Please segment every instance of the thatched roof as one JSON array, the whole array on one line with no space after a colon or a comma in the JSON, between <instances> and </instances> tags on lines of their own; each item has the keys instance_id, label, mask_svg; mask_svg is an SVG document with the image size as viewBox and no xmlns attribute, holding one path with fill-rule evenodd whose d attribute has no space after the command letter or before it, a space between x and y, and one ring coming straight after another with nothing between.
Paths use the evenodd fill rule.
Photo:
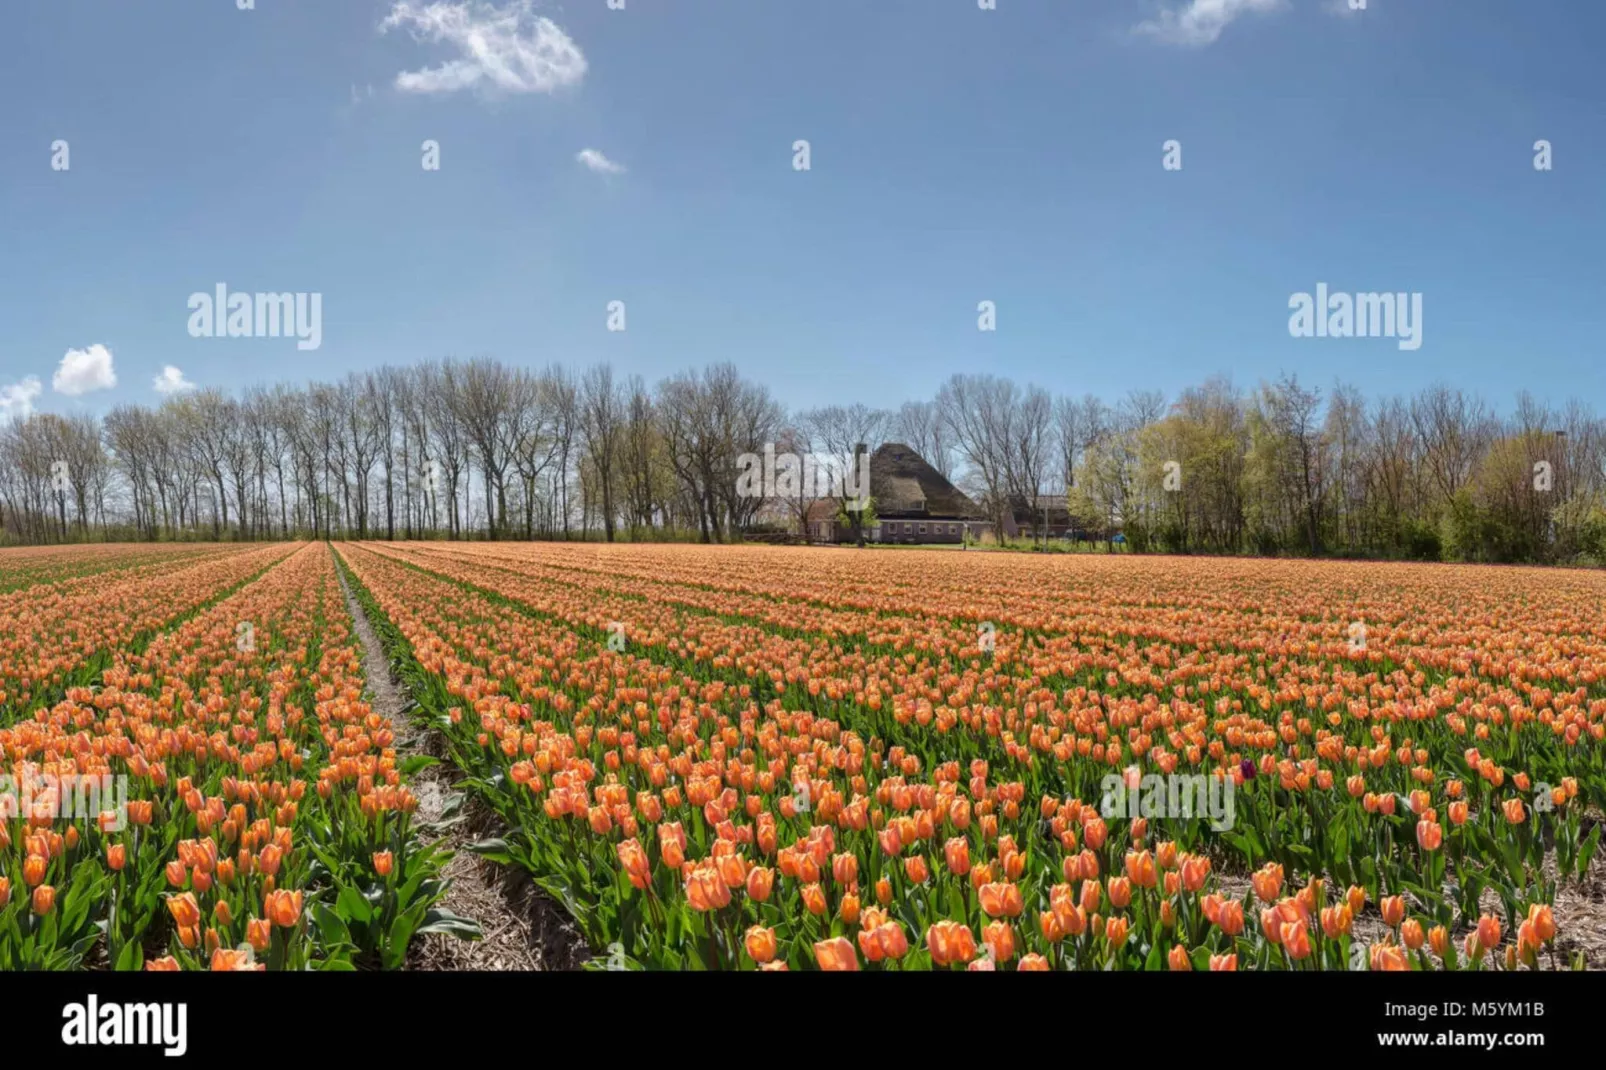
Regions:
<instances>
[{"instance_id":1,"label":"thatched roof","mask_svg":"<svg viewBox=\"0 0 1606 1070\"><path fill-rule=\"evenodd\" d=\"M987 520L986 516L973 501L933 468L912 447L899 443L886 443L871 454L870 467L871 494L877 517L883 519ZM808 522L835 520L839 504L833 499L816 500L808 508L806 516Z\"/></svg>"},{"instance_id":2,"label":"thatched roof","mask_svg":"<svg viewBox=\"0 0 1606 1070\"><path fill-rule=\"evenodd\" d=\"M870 463L871 489L877 516L882 518L923 517L946 519L987 519L979 507L929 464L913 448L901 443L885 443L872 454Z\"/></svg>"}]
</instances>

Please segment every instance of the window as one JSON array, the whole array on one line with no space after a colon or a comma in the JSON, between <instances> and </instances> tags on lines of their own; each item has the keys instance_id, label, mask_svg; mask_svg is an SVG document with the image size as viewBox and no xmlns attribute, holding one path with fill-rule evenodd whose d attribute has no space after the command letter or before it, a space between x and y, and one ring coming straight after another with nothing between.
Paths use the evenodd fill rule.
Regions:
<instances>
[{"instance_id":1,"label":"window","mask_svg":"<svg viewBox=\"0 0 1606 1070\"><path fill-rule=\"evenodd\" d=\"M926 524L920 524L918 530L921 535L926 533Z\"/></svg>"}]
</instances>

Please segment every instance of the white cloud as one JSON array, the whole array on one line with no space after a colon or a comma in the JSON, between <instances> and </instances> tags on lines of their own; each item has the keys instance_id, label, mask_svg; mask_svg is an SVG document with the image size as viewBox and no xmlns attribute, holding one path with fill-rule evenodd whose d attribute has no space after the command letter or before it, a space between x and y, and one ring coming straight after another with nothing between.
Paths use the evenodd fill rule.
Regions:
<instances>
[{"instance_id":1,"label":"white cloud","mask_svg":"<svg viewBox=\"0 0 1606 1070\"><path fill-rule=\"evenodd\" d=\"M69 396L77 396L98 390L113 388L117 381L113 366L113 355L106 346L96 343L84 350L68 349L52 379L53 390Z\"/></svg>"},{"instance_id":2,"label":"white cloud","mask_svg":"<svg viewBox=\"0 0 1606 1070\"><path fill-rule=\"evenodd\" d=\"M1246 13L1266 13L1284 6L1286 0L1187 0L1182 6L1163 8L1157 17L1140 23L1135 29L1138 33L1152 36L1165 43L1187 46L1204 46L1216 41L1229 23Z\"/></svg>"},{"instance_id":3,"label":"white cloud","mask_svg":"<svg viewBox=\"0 0 1606 1070\"><path fill-rule=\"evenodd\" d=\"M1341 16L1349 16L1362 14L1365 9L1364 7L1353 7L1349 0L1329 0L1324 9L1330 14Z\"/></svg>"},{"instance_id":4,"label":"white cloud","mask_svg":"<svg viewBox=\"0 0 1606 1070\"><path fill-rule=\"evenodd\" d=\"M0 386L0 419L10 420L23 419L31 414L34 401L42 394L42 384L36 376L29 376L16 383Z\"/></svg>"},{"instance_id":5,"label":"white cloud","mask_svg":"<svg viewBox=\"0 0 1606 1070\"><path fill-rule=\"evenodd\" d=\"M577 154L576 160L595 173L608 174L621 174L625 172L625 167L611 160L598 150L587 148Z\"/></svg>"},{"instance_id":6,"label":"white cloud","mask_svg":"<svg viewBox=\"0 0 1606 1070\"><path fill-rule=\"evenodd\" d=\"M196 384L186 379L181 370L173 365L164 365L161 373L153 379L153 387L156 392L163 395L174 395L196 389Z\"/></svg>"},{"instance_id":7,"label":"white cloud","mask_svg":"<svg viewBox=\"0 0 1606 1070\"><path fill-rule=\"evenodd\" d=\"M399 73L395 85L404 92L447 93L472 88L484 94L550 92L580 83L588 65L578 45L556 24L546 17L534 15L532 0L509 0L500 6L487 0L393 0L391 12L380 25L381 33L402 25L408 28L416 40L449 44L462 55L437 67Z\"/></svg>"}]
</instances>

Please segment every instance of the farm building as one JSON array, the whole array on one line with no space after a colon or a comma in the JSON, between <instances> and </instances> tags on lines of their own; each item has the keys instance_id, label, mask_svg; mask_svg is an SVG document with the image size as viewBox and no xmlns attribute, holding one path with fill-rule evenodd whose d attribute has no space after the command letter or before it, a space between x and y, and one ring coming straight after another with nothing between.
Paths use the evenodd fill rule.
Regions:
<instances>
[{"instance_id":1,"label":"farm building","mask_svg":"<svg viewBox=\"0 0 1606 1070\"><path fill-rule=\"evenodd\" d=\"M876 517L865 541L885 543L959 543L967 536L974 540L994 528L977 504L933 468L918 452L903 443L887 443L873 451L870 461L870 491ZM839 502L826 498L813 502L806 515L807 535L812 542L854 542L856 537L852 524L839 520Z\"/></svg>"}]
</instances>

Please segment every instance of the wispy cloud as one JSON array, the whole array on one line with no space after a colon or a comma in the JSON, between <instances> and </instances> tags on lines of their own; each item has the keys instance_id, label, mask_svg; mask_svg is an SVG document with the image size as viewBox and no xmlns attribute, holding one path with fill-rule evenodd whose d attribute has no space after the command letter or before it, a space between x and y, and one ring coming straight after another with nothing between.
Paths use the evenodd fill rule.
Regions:
<instances>
[{"instance_id":1,"label":"wispy cloud","mask_svg":"<svg viewBox=\"0 0 1606 1070\"><path fill-rule=\"evenodd\" d=\"M114 387L117 383L111 350L101 344L94 344L83 350L69 349L62 359L52 379L52 386L55 391L68 396L78 396L95 391Z\"/></svg>"},{"instance_id":2,"label":"wispy cloud","mask_svg":"<svg viewBox=\"0 0 1606 1070\"><path fill-rule=\"evenodd\" d=\"M34 401L42 394L42 382L35 376L28 376L18 382L0 386L0 419L7 420L25 419L32 413Z\"/></svg>"},{"instance_id":3,"label":"wispy cloud","mask_svg":"<svg viewBox=\"0 0 1606 1070\"><path fill-rule=\"evenodd\" d=\"M399 73L394 84L404 92L442 94L471 89L486 95L501 93L549 93L581 82L588 66L580 47L554 22L533 12L533 0L511 0L500 6L487 0L393 0L391 12L380 25L381 32L405 26L417 40L450 45L461 55L437 67Z\"/></svg>"},{"instance_id":4,"label":"wispy cloud","mask_svg":"<svg viewBox=\"0 0 1606 1070\"><path fill-rule=\"evenodd\" d=\"M196 384L186 379L182 371L178 367L169 364L163 366L162 372L153 379L153 388L157 393L167 396L179 394L196 389Z\"/></svg>"},{"instance_id":5,"label":"wispy cloud","mask_svg":"<svg viewBox=\"0 0 1606 1070\"><path fill-rule=\"evenodd\" d=\"M576 160L595 173L606 174L621 174L625 172L626 168L606 157L601 151L590 148L586 148L577 153Z\"/></svg>"},{"instance_id":6,"label":"wispy cloud","mask_svg":"<svg viewBox=\"0 0 1606 1070\"><path fill-rule=\"evenodd\" d=\"M1165 43L1183 46L1200 47L1214 43L1228 25L1243 14L1271 12L1285 6L1287 0L1188 0L1180 5L1163 8L1156 17L1146 20L1135 27L1135 32L1153 37Z\"/></svg>"}]
</instances>

